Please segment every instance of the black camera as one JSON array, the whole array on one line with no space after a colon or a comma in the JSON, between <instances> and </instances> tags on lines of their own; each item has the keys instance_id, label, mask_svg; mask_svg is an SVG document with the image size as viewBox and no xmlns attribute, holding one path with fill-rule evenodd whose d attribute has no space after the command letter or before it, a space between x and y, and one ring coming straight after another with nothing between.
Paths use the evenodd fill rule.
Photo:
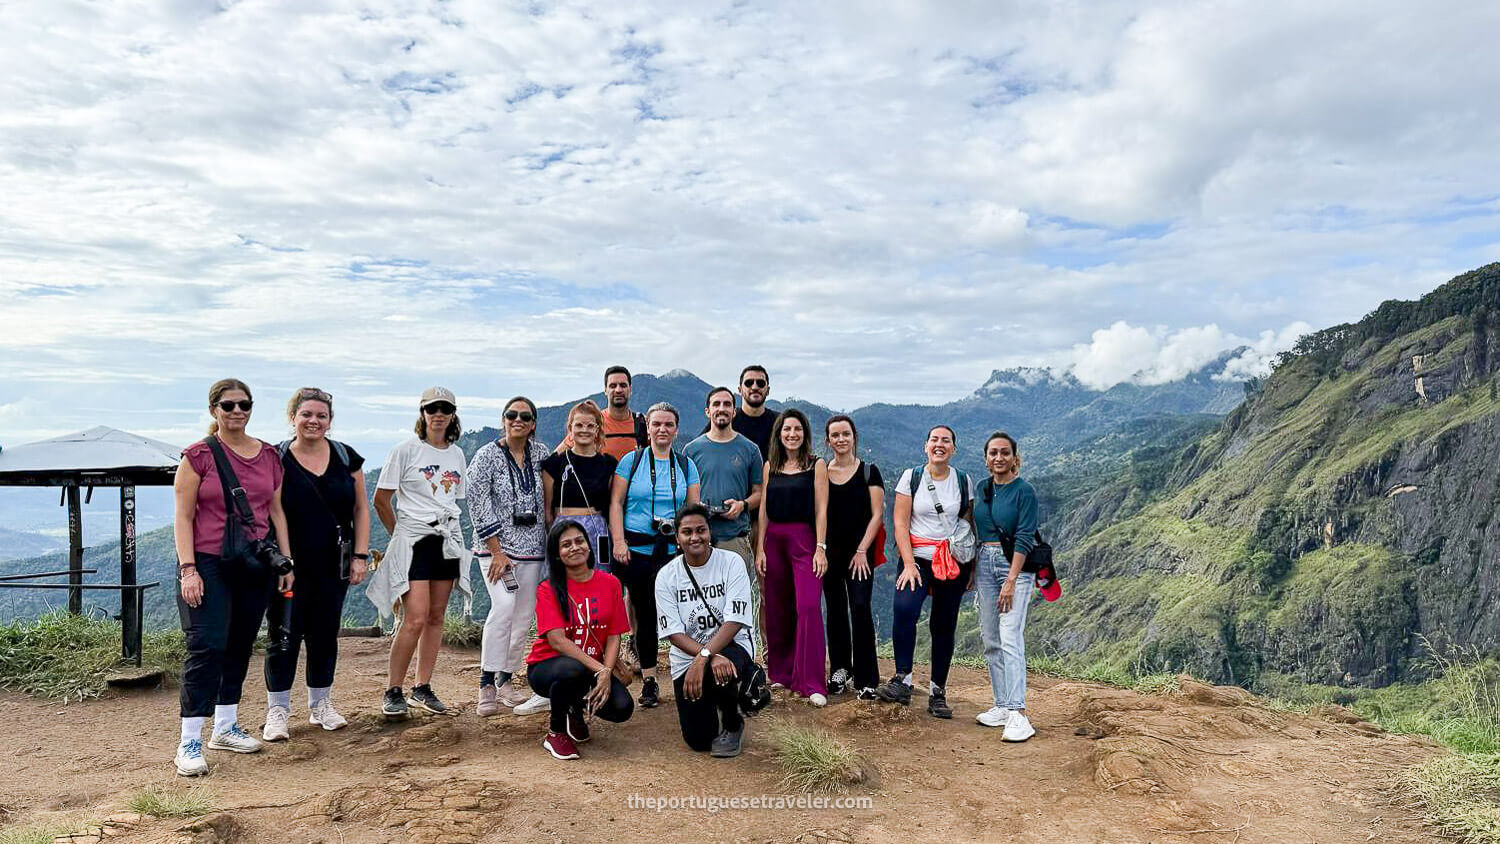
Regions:
<instances>
[{"instance_id":1,"label":"black camera","mask_svg":"<svg viewBox=\"0 0 1500 844\"><path fill-rule=\"evenodd\" d=\"M726 516L730 509L729 501L726 500L717 504L712 503L708 503L707 506L710 516L717 517L721 517Z\"/></svg>"},{"instance_id":2,"label":"black camera","mask_svg":"<svg viewBox=\"0 0 1500 844\"><path fill-rule=\"evenodd\" d=\"M513 510L513 525L517 527L530 527L538 524L538 514L534 509L530 508Z\"/></svg>"},{"instance_id":3,"label":"black camera","mask_svg":"<svg viewBox=\"0 0 1500 844\"><path fill-rule=\"evenodd\" d=\"M663 518L657 518L653 520L653 526L656 532L663 536L672 537L676 535L676 528L674 520Z\"/></svg>"},{"instance_id":4,"label":"black camera","mask_svg":"<svg viewBox=\"0 0 1500 844\"><path fill-rule=\"evenodd\" d=\"M269 538L263 538L257 542L253 550L254 556L275 571L276 574L284 576L293 572L294 567L292 559L281 553L275 541Z\"/></svg>"}]
</instances>

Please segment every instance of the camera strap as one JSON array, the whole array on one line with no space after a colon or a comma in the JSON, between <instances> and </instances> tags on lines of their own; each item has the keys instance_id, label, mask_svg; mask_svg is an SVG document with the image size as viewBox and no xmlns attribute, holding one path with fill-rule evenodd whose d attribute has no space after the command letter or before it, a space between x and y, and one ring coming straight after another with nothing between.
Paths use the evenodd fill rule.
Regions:
<instances>
[{"instance_id":1,"label":"camera strap","mask_svg":"<svg viewBox=\"0 0 1500 844\"><path fill-rule=\"evenodd\" d=\"M700 602L714 620L717 628L721 628L725 622L722 617L708 602L706 596L693 573L693 566L689 564L685 556L681 562L689 578Z\"/></svg>"},{"instance_id":2,"label":"camera strap","mask_svg":"<svg viewBox=\"0 0 1500 844\"><path fill-rule=\"evenodd\" d=\"M671 497L673 504L673 518L679 506L677 502L676 465L676 450L669 450L669 469ZM651 503L651 516L653 523L656 518L656 500L657 476L654 453L649 453L650 464L649 468L652 488ZM644 451L650 452L649 448Z\"/></svg>"},{"instance_id":3,"label":"camera strap","mask_svg":"<svg viewBox=\"0 0 1500 844\"><path fill-rule=\"evenodd\" d=\"M584 501L585 505L588 509L594 509L588 497L580 476L578 472L571 462L570 451L564 451L563 453L567 467L564 474L571 473L579 489ZM559 493L558 497L559 503L561 500L561 496ZM565 484L566 477L562 480Z\"/></svg>"},{"instance_id":4,"label":"camera strap","mask_svg":"<svg viewBox=\"0 0 1500 844\"><path fill-rule=\"evenodd\" d=\"M215 461L216 469L223 487L226 505L226 511L230 511L239 518L246 528L253 528L254 520L253 510L248 500L248 495L241 485L220 441L216 435L211 435L202 440L209 447Z\"/></svg>"}]
</instances>

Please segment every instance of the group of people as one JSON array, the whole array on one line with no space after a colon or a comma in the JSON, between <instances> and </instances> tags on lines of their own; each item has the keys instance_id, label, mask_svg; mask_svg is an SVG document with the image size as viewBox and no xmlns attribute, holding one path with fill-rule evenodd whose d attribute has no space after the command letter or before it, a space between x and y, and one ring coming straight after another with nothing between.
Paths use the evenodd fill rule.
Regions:
<instances>
[{"instance_id":1,"label":"group of people","mask_svg":"<svg viewBox=\"0 0 1500 844\"><path fill-rule=\"evenodd\" d=\"M962 599L976 587L994 705L975 718L1015 742L1035 734L1025 710L1024 626L1037 569L1029 559L1037 527L1036 494L1020 476L1020 451L1013 437L998 431L983 444L987 477L977 486L951 463L958 446L953 428L938 424L927 433L925 464L905 470L895 486L891 530L898 559L893 622L895 675L880 683L871 600L876 569L886 559L886 486L879 468L861 459L855 420L836 414L824 424L825 458L816 454L809 417L796 408L768 409L769 375L761 365L743 369L737 390L717 386L705 396L705 429L680 450L675 445L683 420L669 403L634 412L630 371L613 365L604 376L605 408L586 400L569 409L563 440L554 451L537 439L538 408L525 396L503 406L499 436L465 461L455 393L437 386L421 394L413 437L390 451L376 485L372 508L391 538L373 570L362 456L330 436L334 398L318 388L301 388L286 405L293 438L274 446L245 433L253 405L249 386L230 378L209 390L210 436L186 449L177 473L175 526L181 619L188 649L181 685L182 732L175 760L180 775L207 773L202 730L212 716L208 748L246 753L287 737L298 653L305 647L309 722L331 731L346 725L330 698L345 591L359 582L383 617L396 616L382 710L388 718L449 709L431 687L447 608L456 588L466 615L472 610L474 562L491 602L482 633L477 713L551 713L543 747L557 759L577 759L593 718L619 723L663 700L659 641L668 641L667 671L684 741L694 750L728 758L741 753L746 715L766 705L777 686L818 707L837 694L909 706L918 617L931 596L928 713L951 719L945 690ZM267 711L260 741L240 727L237 704L261 620L267 622ZM460 526L467 506L472 542ZM415 657L415 684L404 690Z\"/></svg>"}]
</instances>

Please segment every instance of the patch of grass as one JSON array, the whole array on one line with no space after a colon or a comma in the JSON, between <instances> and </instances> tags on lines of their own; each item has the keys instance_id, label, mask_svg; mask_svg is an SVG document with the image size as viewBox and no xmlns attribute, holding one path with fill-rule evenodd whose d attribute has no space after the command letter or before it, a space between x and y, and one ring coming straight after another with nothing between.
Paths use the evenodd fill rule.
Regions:
<instances>
[{"instance_id":1,"label":"patch of grass","mask_svg":"<svg viewBox=\"0 0 1500 844\"><path fill-rule=\"evenodd\" d=\"M778 723L769 731L769 739L774 749L774 760L783 772L780 788L805 792L827 793L837 791L848 785L865 781L865 772L857 753L853 748L828 732Z\"/></svg>"},{"instance_id":2,"label":"patch of grass","mask_svg":"<svg viewBox=\"0 0 1500 844\"><path fill-rule=\"evenodd\" d=\"M98 697L106 687L106 677L120 665L120 626L114 622L54 612L32 621L17 621L0 627L0 687L42 697L70 701ZM143 641L143 668L161 670L174 679L179 674L185 657L185 644L180 630L148 632Z\"/></svg>"},{"instance_id":3,"label":"patch of grass","mask_svg":"<svg viewBox=\"0 0 1500 844\"><path fill-rule=\"evenodd\" d=\"M1500 842L1500 754L1442 756L1407 771L1403 775L1403 783L1421 806L1430 823L1444 833L1468 842Z\"/></svg>"},{"instance_id":4,"label":"patch of grass","mask_svg":"<svg viewBox=\"0 0 1500 844\"><path fill-rule=\"evenodd\" d=\"M78 831L73 824L55 820L7 828L0 830L0 844L50 844L57 837Z\"/></svg>"},{"instance_id":5,"label":"patch of grass","mask_svg":"<svg viewBox=\"0 0 1500 844\"><path fill-rule=\"evenodd\" d=\"M461 647L478 647L481 643L483 632L483 625L466 616L449 614L445 615L442 642L447 645Z\"/></svg>"},{"instance_id":6,"label":"patch of grass","mask_svg":"<svg viewBox=\"0 0 1500 844\"><path fill-rule=\"evenodd\" d=\"M1153 695L1166 694L1179 688L1178 675L1167 673L1159 673L1138 677L1129 685L1132 689L1142 694Z\"/></svg>"},{"instance_id":7,"label":"patch of grass","mask_svg":"<svg viewBox=\"0 0 1500 844\"><path fill-rule=\"evenodd\" d=\"M185 788L172 788L160 785L153 785L133 795L127 803L129 809L140 814L163 818L180 817L195 817L209 813L214 807L214 795L205 785L196 785Z\"/></svg>"}]
</instances>

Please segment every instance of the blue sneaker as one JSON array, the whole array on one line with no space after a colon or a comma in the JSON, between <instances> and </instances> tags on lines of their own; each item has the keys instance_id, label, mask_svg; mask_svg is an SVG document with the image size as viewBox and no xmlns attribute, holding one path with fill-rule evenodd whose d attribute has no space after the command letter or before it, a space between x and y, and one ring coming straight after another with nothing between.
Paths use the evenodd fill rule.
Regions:
<instances>
[{"instance_id":1,"label":"blue sneaker","mask_svg":"<svg viewBox=\"0 0 1500 844\"><path fill-rule=\"evenodd\" d=\"M203 746L201 740L194 739L180 745L177 750L174 761L177 773L181 776L197 776L207 774L209 769L203 754Z\"/></svg>"},{"instance_id":2,"label":"blue sneaker","mask_svg":"<svg viewBox=\"0 0 1500 844\"><path fill-rule=\"evenodd\" d=\"M244 732L236 722L223 732L216 732L209 741L207 746L212 749L221 750L226 750L239 753L251 753L258 752L262 747L261 742Z\"/></svg>"}]
</instances>

